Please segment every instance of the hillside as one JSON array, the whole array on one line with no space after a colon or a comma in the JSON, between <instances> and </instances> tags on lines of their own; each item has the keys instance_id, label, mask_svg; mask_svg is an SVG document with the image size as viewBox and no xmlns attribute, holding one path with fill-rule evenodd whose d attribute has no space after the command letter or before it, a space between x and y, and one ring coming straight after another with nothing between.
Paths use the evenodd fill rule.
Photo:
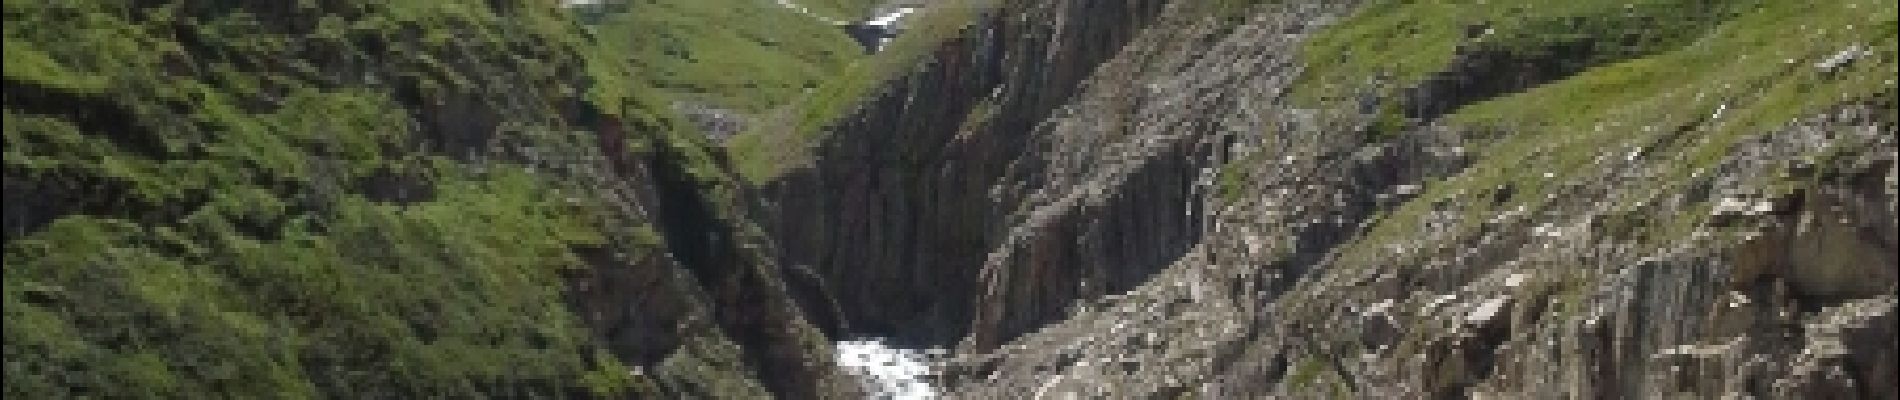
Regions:
<instances>
[{"instance_id":1,"label":"hillside","mask_svg":"<svg viewBox=\"0 0 1900 400\"><path fill-rule=\"evenodd\" d=\"M34 2L5 2L6 395L21 398L405 398L681 396L751 397L814 392L827 375L826 344L773 292L777 271L727 238L754 230L733 205L735 188L715 149L665 104L670 92L652 87L614 40L597 39L613 22L586 28L551 2L283 2L122 1Z\"/></svg>"},{"instance_id":2,"label":"hillside","mask_svg":"<svg viewBox=\"0 0 1900 400\"><path fill-rule=\"evenodd\" d=\"M933 48L926 59L822 129L809 167L792 168L767 184L767 220L787 265L809 265L828 280L844 329L957 352L940 367L946 397L1375 398L1715 397L1798 398L1892 398L1895 290L1895 9L1880 2L1686 1L1598 2L1201 2L1010 1Z\"/></svg>"},{"instance_id":3,"label":"hillside","mask_svg":"<svg viewBox=\"0 0 1900 400\"><path fill-rule=\"evenodd\" d=\"M1894 135L1900 102L1900 9L1886 1L1698 0L1569 1L953 0L928 3L889 45L870 55L832 21L858 18L900 2L829 0L430 1L399 1L5 0L5 395L30 398L867 398L879 393L931 398L1670 398L1887 399L1900 397L1900 256L1900 144Z\"/></svg>"}]
</instances>

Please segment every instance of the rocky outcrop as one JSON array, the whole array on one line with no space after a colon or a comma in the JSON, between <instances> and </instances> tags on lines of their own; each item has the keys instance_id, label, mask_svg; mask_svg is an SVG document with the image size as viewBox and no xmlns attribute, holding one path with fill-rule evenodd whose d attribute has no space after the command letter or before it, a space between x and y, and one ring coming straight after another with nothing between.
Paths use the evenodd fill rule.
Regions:
<instances>
[{"instance_id":1,"label":"rocky outcrop","mask_svg":"<svg viewBox=\"0 0 1900 400\"><path fill-rule=\"evenodd\" d=\"M586 323L621 358L638 369L632 373L649 383L640 397L756 398L760 397L823 398L854 390L833 368L828 344L789 295L785 278L767 256L763 240L730 198L719 197L737 192L719 190L720 180L692 176L687 167L703 161L685 160L684 150L664 142L650 143L660 151L616 163L616 173L596 187L620 189L605 192L620 213L602 215L633 220L608 220L606 226L617 227L632 242L583 252L591 268L569 275L570 301Z\"/></svg>"},{"instance_id":2,"label":"rocky outcrop","mask_svg":"<svg viewBox=\"0 0 1900 400\"><path fill-rule=\"evenodd\" d=\"M864 396L881 384L966 398L1312 398L1895 398L1900 285L1893 4L1869 2L1581 2L1537 9L1514 3L1019 0L989 8L825 131L812 162L758 188L743 186L705 134L731 127L729 113L706 106L660 104L627 63L551 3L444 1L425 6L374 2L223 3L156 1L7 2L5 99L6 393L9 397L437 397L832 398ZM866 381L842 375L829 340L860 335L955 349L919 357L866 340L850 350L902 359ZM605 6L578 16L602 25L668 17ZM915 361L936 363L937 388L914 387Z\"/></svg>"},{"instance_id":3,"label":"rocky outcrop","mask_svg":"<svg viewBox=\"0 0 1900 400\"><path fill-rule=\"evenodd\" d=\"M1895 290L1893 92L1799 100L1799 114L1739 130L1734 110L1763 95L1747 93L1687 112L1661 107L1585 115L1597 125L1575 130L1541 124L1475 123L1470 109L1496 110L1488 101L1548 101L1605 65L1673 50L1669 44L1606 55L1556 44L1517 54L1461 53L1418 85L1392 91L1397 109L1297 99L1305 72L1329 66L1301 58L1309 39L1359 11L1353 4L1262 5L1231 19L1186 2L1152 7L1148 28L1116 35L1084 34L1100 16L1064 7L1088 2L1050 1L1007 7L941 48L930 61L831 131L813 168L774 183L771 225L786 264L811 265L834 292L843 314L834 330L961 347L945 367L944 392L966 398L1121 397L1618 398L1746 396L1777 398L1892 398ZM972 45L1037 35L1009 22L1021 19L1051 33L1044 48L1105 45L1098 51L1038 51L1036 64L1013 64L1022 49ZM962 75L972 58L1001 60L998 75ZM1688 103L1684 88L1632 93ZM1802 69L1758 81L1809 79ZM1047 71L1073 68L1067 79L1043 79ZM1782 112L1754 103L1751 113Z\"/></svg>"},{"instance_id":4,"label":"rocky outcrop","mask_svg":"<svg viewBox=\"0 0 1900 400\"><path fill-rule=\"evenodd\" d=\"M811 268L833 291L842 316L832 332L889 336L908 343L949 343L962 337L973 314L979 272L989 250L1007 236L1007 217L1025 189L1000 187L1012 169L1035 168L1045 153L1035 150L1027 132L1056 111L1100 61L1109 57L1152 18L1161 1L1078 1L1016 2L979 18L959 36L944 43L917 70L896 80L831 129L818 151L818 164L780 179L768 189L768 223L782 253L779 262L789 268ZM1113 251L1139 250L1116 246L1107 235L1095 245L1097 259L1110 258ZM1060 308L1059 302L1048 302L1033 314ZM806 308L824 308L822 300Z\"/></svg>"}]
</instances>

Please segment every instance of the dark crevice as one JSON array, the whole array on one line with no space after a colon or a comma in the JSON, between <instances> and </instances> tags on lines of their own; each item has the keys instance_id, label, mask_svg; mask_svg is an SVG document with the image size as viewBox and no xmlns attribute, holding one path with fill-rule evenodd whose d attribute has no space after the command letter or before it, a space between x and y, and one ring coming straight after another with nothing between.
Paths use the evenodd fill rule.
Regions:
<instances>
[{"instance_id":1,"label":"dark crevice","mask_svg":"<svg viewBox=\"0 0 1900 400\"><path fill-rule=\"evenodd\" d=\"M385 168L381 168L364 177L358 178L353 186L369 200L397 204L411 204L433 200L435 196L435 187L430 178L416 173Z\"/></svg>"},{"instance_id":2,"label":"dark crevice","mask_svg":"<svg viewBox=\"0 0 1900 400\"><path fill-rule=\"evenodd\" d=\"M668 251L714 298L715 319L726 335L738 343L744 357L767 389L778 396L793 398L816 398L819 372L806 363L805 353L793 329L798 311L771 282L779 277L762 275L767 268L754 266L765 261L737 242L732 222L722 218L714 200L707 197L703 183L687 170L692 161L680 154L661 139L655 139L657 151L649 162L658 196L659 229Z\"/></svg>"},{"instance_id":3,"label":"dark crevice","mask_svg":"<svg viewBox=\"0 0 1900 400\"><path fill-rule=\"evenodd\" d=\"M1430 121L1470 104L1524 90L1573 75L1589 67L1584 61L1591 58L1591 43L1583 42L1552 45L1534 56L1512 51L1488 49L1471 50L1457 55L1447 69L1434 74L1418 85L1404 90L1403 97L1405 117Z\"/></svg>"},{"instance_id":4,"label":"dark crevice","mask_svg":"<svg viewBox=\"0 0 1900 400\"><path fill-rule=\"evenodd\" d=\"M1077 9L1037 9L1022 5L980 16L960 34L936 47L914 72L891 80L836 124L817 149L817 166L794 172L773 185L778 209L768 228L778 237L781 263L810 265L825 277L852 331L844 334L880 336L905 344L942 345L953 343L968 334L978 270L988 249L1001 241L1004 212L978 188L1041 166L1024 159L1035 125L1049 118L1079 90L1081 82L1159 13L1163 1L1118 2L1078 1L1066 4ZM1063 30L1090 40L1038 40L1055 34L1040 23L1007 18L1013 14L1034 15L1058 14L1087 15ZM996 112L973 132L958 132L982 104L994 104ZM852 279L864 279L875 273L880 285L851 285ZM1067 56L1059 63L1036 62L1052 52Z\"/></svg>"},{"instance_id":5,"label":"dark crevice","mask_svg":"<svg viewBox=\"0 0 1900 400\"><path fill-rule=\"evenodd\" d=\"M160 137L139 123L135 113L103 94L91 94L75 93L28 82L6 78L4 82L4 101L7 108L21 114L54 117L75 125L79 131L99 133L122 150L157 159L164 159L168 153L167 147Z\"/></svg>"}]
</instances>

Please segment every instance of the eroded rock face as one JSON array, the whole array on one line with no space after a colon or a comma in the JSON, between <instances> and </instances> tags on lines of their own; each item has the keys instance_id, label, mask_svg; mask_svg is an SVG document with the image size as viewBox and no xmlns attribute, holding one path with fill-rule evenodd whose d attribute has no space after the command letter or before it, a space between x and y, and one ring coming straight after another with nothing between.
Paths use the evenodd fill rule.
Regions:
<instances>
[{"instance_id":1,"label":"eroded rock face","mask_svg":"<svg viewBox=\"0 0 1900 400\"><path fill-rule=\"evenodd\" d=\"M1892 97L1846 101L1718 147L1708 167L1677 173L1687 148L1701 145L1692 129L1588 149L1583 166L1558 171L1532 161L1487 159L1477 150L1510 133L1434 122L1453 109L1567 77L1578 69L1531 69L1522 83L1461 94L1454 86L1426 88L1439 100L1421 121L1376 139L1378 110L1307 109L1286 96L1304 67L1297 56L1306 37L1351 12L1353 4L1265 5L1238 23L1205 17L1184 4L1138 6L1147 29L1096 28L1111 21L1086 1L1049 1L1015 6L993 15L834 131L815 167L778 182L773 226L787 264L811 265L837 293L844 330L886 333L917 342L960 343L958 356L945 364L944 394L972 399L1078 396L1232 398L1341 395L1374 398L1642 398L1651 397L1892 398L1896 250ZM1507 180L1430 201L1428 190L1488 170L1542 178L1536 184ZM1216 182L1239 173L1234 196ZM1440 76L1476 73L1474 68L1445 70Z\"/></svg>"},{"instance_id":2,"label":"eroded rock face","mask_svg":"<svg viewBox=\"0 0 1900 400\"><path fill-rule=\"evenodd\" d=\"M818 152L818 165L792 173L769 188L768 220L787 268L810 268L834 291L842 316L829 330L892 337L901 342L944 344L961 338L972 316L979 272L990 249L1006 237L1011 213L1029 188L1006 176L1049 163L1028 133L1075 92L1080 81L1144 26L1163 2L1078 0L1016 3L980 18L965 34L944 44L914 72L895 81L836 126ZM1045 257L1093 253L1096 259L1114 258L1113 251L1141 251L1149 247L1116 245L1100 240L1088 250L1067 246L1050 249ZM1151 204L1186 204L1180 195L1158 195ZM1037 310L1054 310L1067 301L1053 298ZM823 300L807 302L807 309L828 309ZM1178 221L1170 214L1149 220ZM1150 255L1151 263L1167 259ZM1181 183L1171 192L1185 191Z\"/></svg>"}]
</instances>

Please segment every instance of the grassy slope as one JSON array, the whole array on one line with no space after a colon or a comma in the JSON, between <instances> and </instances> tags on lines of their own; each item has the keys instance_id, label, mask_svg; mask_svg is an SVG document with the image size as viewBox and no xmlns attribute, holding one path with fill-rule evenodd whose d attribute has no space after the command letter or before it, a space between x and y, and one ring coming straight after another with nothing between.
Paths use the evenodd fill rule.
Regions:
<instances>
[{"instance_id":1,"label":"grassy slope","mask_svg":"<svg viewBox=\"0 0 1900 400\"><path fill-rule=\"evenodd\" d=\"M793 100L790 105L790 114L781 116L778 124L763 124L734 138L727 144L736 168L744 178L755 183L768 182L788 169L810 162L810 147L819 142L826 128L850 113L877 88L892 79L900 78L911 71L935 47L958 34L980 14L997 7L1007 0L945 0L931 3L927 12L912 17L905 31L877 54L859 59L845 65L810 92Z\"/></svg>"},{"instance_id":2,"label":"grassy slope","mask_svg":"<svg viewBox=\"0 0 1900 400\"><path fill-rule=\"evenodd\" d=\"M607 112L644 127L664 116L622 75L633 69L599 54L572 23L542 1L491 8L489 1L251 3L5 0L5 164L8 201L37 200L33 218L58 217L45 223L16 223L11 203L5 248L5 390L8 397L221 398L564 396L628 385L625 371L596 348L561 301L559 272L582 265L573 248L597 247L608 239L594 216L604 211L554 172L505 161L465 163L457 150L482 152L480 140L417 119L431 113L453 120L495 117L495 136L484 142L531 146L554 154L594 155L592 133L563 119L563 103L584 95ZM368 194L363 182L396 175L417 181L418 200L390 201ZM443 102L472 101L477 109L455 115L437 109ZM448 145L459 140L479 140L472 151Z\"/></svg>"},{"instance_id":3,"label":"grassy slope","mask_svg":"<svg viewBox=\"0 0 1900 400\"><path fill-rule=\"evenodd\" d=\"M854 20L862 18L874 7L885 2L881 0L793 0L794 3L807 7L815 13L839 20Z\"/></svg>"},{"instance_id":4,"label":"grassy slope","mask_svg":"<svg viewBox=\"0 0 1900 400\"><path fill-rule=\"evenodd\" d=\"M1592 159L1618 147L1660 143L1644 156L1669 160L1662 174L1644 182L1630 182L1637 193L1665 191L1712 166L1738 142L1842 103L1892 97L1896 90L1896 9L1892 2L1857 0L1820 3L1773 0L1711 1L1689 0L1538 2L1540 1L1376 1L1309 44L1305 58L1321 67L1305 76L1295 97L1315 105L1336 107L1355 93L1377 93L1391 98L1399 88L1414 86L1451 61L1458 46L1526 54L1524 58L1551 57L1539 51L1576 43L1592 43L1600 49L1588 58L1572 60L1585 68L1560 80L1464 106L1440 121L1476 131L1506 132L1474 147L1475 164L1465 172L1427 186L1424 194L1396 210L1375 227L1356 253L1374 258L1381 238L1405 237L1435 204L1465 204L1463 228L1476 230L1487 217L1519 206L1535 214L1560 197L1557 182L1592 176ZM1654 241L1680 237L1707 212L1642 221ZM1816 63L1857 46L1873 52L1836 71L1822 71ZM1493 33L1477 40L1461 41L1466 27L1488 23ZM1511 201L1492 204L1496 189L1513 187ZM1387 77L1383 87L1375 84L1374 75Z\"/></svg>"},{"instance_id":5,"label":"grassy slope","mask_svg":"<svg viewBox=\"0 0 1900 400\"><path fill-rule=\"evenodd\" d=\"M636 67L640 77L675 97L750 112L762 112L785 103L817 85L830 74L862 55L862 50L838 28L774 4L771 0L659 0L632 2L627 12L609 14L595 27L597 34ZM853 5L837 2L825 6L809 5L816 14L862 14L846 11Z\"/></svg>"},{"instance_id":6,"label":"grassy slope","mask_svg":"<svg viewBox=\"0 0 1900 400\"><path fill-rule=\"evenodd\" d=\"M658 0L632 2L624 13L606 13L592 29L617 54L636 66L634 72L641 84L659 88L664 100L685 100L711 106L731 108L757 117L749 132L728 144L741 173L760 182L791 162L810 138L792 133L816 131L813 114L840 115L849 103L878 81L871 76L892 76L899 59L910 63L923 52L922 33L909 35L893 48L908 50L889 51L870 58L840 29L782 7L769 0ZM833 20L853 20L864 17L878 0L806 0L792 2ZM781 129L787 124L798 124L796 129Z\"/></svg>"}]
</instances>

